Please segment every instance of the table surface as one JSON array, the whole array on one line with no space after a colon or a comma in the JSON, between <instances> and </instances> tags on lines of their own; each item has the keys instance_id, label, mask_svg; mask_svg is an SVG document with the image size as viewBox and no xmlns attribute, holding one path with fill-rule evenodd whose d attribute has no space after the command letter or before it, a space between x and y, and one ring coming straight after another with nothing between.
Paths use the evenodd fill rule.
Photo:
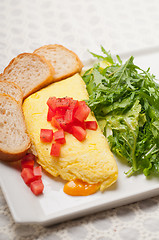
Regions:
<instances>
[{"instance_id":1,"label":"table surface","mask_svg":"<svg viewBox=\"0 0 159 240\"><path fill-rule=\"evenodd\" d=\"M86 0L79 1L75 0L34 0L0 0L0 73L12 58L23 52L31 52L35 49L43 45L56 43L61 44L76 52L83 62L89 57L88 49L95 52L99 52L100 45L113 52L119 53L136 51L144 49L154 48L159 46L159 0L119 0ZM47 228L39 225L23 225L14 223L13 219L10 212L1 190L0 191L0 240L21 240L25 239L32 240L36 239L55 240L70 240L74 239L93 240L127 239L128 240L139 239L159 240L159 196L155 197L128 205L109 210L56 225Z\"/></svg>"}]
</instances>

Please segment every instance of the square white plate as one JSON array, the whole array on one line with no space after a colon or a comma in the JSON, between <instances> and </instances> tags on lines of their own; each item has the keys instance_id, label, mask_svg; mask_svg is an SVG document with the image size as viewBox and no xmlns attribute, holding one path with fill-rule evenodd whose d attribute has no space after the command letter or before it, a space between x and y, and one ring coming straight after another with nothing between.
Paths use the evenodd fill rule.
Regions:
<instances>
[{"instance_id":1,"label":"square white plate","mask_svg":"<svg viewBox=\"0 0 159 240\"><path fill-rule=\"evenodd\" d=\"M130 168L117 159L117 162L119 170L119 175L117 183L115 184L103 193L98 192L92 195L84 197L73 197L66 195L63 191L64 182L58 179L54 179L43 173L43 180L45 188L43 194L37 197L33 195L29 188L24 183L20 175L20 171L16 168L4 163L0 162L0 181L1 187L15 222L20 223L39 223L43 225L48 225L83 216L99 211L134 202L139 200L158 195L159 193L159 178L146 179L144 175L139 175L128 178L125 173ZM158 64L159 54L159 48L154 49L149 49L132 53L119 54L124 58L132 55L135 56L135 63L144 69L151 68L151 73L155 74L159 80Z\"/></svg>"}]
</instances>

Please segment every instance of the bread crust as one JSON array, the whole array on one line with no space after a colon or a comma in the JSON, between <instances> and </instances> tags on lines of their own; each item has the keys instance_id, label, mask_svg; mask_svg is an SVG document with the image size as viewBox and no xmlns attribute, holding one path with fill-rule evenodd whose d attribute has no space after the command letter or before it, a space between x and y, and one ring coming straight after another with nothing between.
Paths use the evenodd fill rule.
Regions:
<instances>
[{"instance_id":1,"label":"bread crust","mask_svg":"<svg viewBox=\"0 0 159 240\"><path fill-rule=\"evenodd\" d=\"M21 151L12 152L6 151L0 148L0 160L3 161L16 161L20 159L24 156L25 156L26 152L27 152L31 145L30 137L29 136L27 132L27 129L25 124L25 120L22 108L22 105L18 104L16 100L11 96L7 94L3 93L4 94L0 94L0 97L5 97L7 102L7 99L11 100L12 102L13 100L13 105L15 102L19 108L22 114L23 122L25 126L25 133L27 137L27 140L25 141L29 141L28 142L25 148L20 150Z\"/></svg>"},{"instance_id":2,"label":"bread crust","mask_svg":"<svg viewBox=\"0 0 159 240\"><path fill-rule=\"evenodd\" d=\"M1 150L0 151L0 161L10 162L17 161L21 159L26 155L27 151L29 148L28 149L22 152L18 153L11 153L5 152Z\"/></svg>"},{"instance_id":3,"label":"bread crust","mask_svg":"<svg viewBox=\"0 0 159 240\"><path fill-rule=\"evenodd\" d=\"M39 51L43 49L53 49L60 48L68 52L74 56L76 60L76 66L74 67L74 71L73 71L62 76L58 78L55 77L55 75L53 80L54 82L59 81L74 75L75 74L81 72L81 71L83 67L83 65L81 61L77 55L76 53L71 50L68 49L62 45L56 44L48 44L50 45L45 45L33 51L35 52L32 53L38 54L38 50ZM40 53L39 55L41 56ZM53 66L52 63L51 65ZM56 76L56 71L55 74Z\"/></svg>"},{"instance_id":4,"label":"bread crust","mask_svg":"<svg viewBox=\"0 0 159 240\"><path fill-rule=\"evenodd\" d=\"M0 84L6 82L9 84L13 85L18 89L20 93L20 98L22 98L18 101L17 102L21 105L22 104L23 96L23 92L19 85L16 84L16 83L4 80L3 82L0 77ZM8 93L8 95L9 95L9 94ZM15 98L15 100L16 100L16 99Z\"/></svg>"},{"instance_id":5,"label":"bread crust","mask_svg":"<svg viewBox=\"0 0 159 240\"><path fill-rule=\"evenodd\" d=\"M44 87L53 82L53 77L55 73L55 71L51 63L44 58L44 57L39 55L35 53L22 53L20 54L16 57L12 59L8 65L4 70L1 77L0 78L1 81L6 81L1 79L3 79L3 75L7 74L7 73L10 69L11 67L12 69L12 66L16 65L16 62L20 61L18 60L24 57L25 56L30 56L34 57L36 56L42 63L47 64L48 68L49 66L49 71L50 73L48 77L42 82L35 87L30 90L27 94L23 94L23 99L24 99L30 95L38 90L39 90L43 87Z\"/></svg>"}]
</instances>

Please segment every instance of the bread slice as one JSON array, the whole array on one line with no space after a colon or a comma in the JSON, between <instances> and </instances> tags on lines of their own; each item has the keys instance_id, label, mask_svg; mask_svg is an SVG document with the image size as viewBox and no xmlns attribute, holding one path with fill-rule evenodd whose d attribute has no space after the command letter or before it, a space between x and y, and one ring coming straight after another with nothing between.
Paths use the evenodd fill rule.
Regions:
<instances>
[{"instance_id":1,"label":"bread slice","mask_svg":"<svg viewBox=\"0 0 159 240\"><path fill-rule=\"evenodd\" d=\"M20 87L16 84L12 82L4 81L0 81L0 94L3 94L4 93L9 95L15 99L19 104L22 104L23 97L23 93Z\"/></svg>"},{"instance_id":2,"label":"bread slice","mask_svg":"<svg viewBox=\"0 0 159 240\"><path fill-rule=\"evenodd\" d=\"M82 62L80 60L77 55L73 52L64 47L65 46L54 44L56 45L46 45L39 48L34 51L34 53L35 53L46 58L46 60L50 61L55 70L54 81L58 81L62 79L64 79L73 75L80 72L83 66Z\"/></svg>"},{"instance_id":3,"label":"bread slice","mask_svg":"<svg viewBox=\"0 0 159 240\"><path fill-rule=\"evenodd\" d=\"M7 67L5 68L3 73L0 78L1 81L5 81L4 80L8 81L13 82L20 86L23 92L23 97L25 98L34 92L47 85L52 82L54 73L54 69L53 69L52 65L43 58L36 54L30 53L23 53L11 60L11 61Z\"/></svg>"},{"instance_id":4,"label":"bread slice","mask_svg":"<svg viewBox=\"0 0 159 240\"><path fill-rule=\"evenodd\" d=\"M0 147L0 160L7 161L14 161L22 158L30 147L30 139L26 131L26 128L23 114L21 106L19 105L15 99L10 96L6 94L0 94Z\"/></svg>"}]
</instances>

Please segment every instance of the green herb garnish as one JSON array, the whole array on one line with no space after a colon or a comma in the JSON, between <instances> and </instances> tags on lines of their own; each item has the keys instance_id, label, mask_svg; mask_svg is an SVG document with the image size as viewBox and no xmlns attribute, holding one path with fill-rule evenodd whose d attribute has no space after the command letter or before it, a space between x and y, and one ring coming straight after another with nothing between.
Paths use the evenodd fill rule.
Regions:
<instances>
[{"instance_id":1,"label":"green herb garnish","mask_svg":"<svg viewBox=\"0 0 159 240\"><path fill-rule=\"evenodd\" d=\"M159 174L159 85L154 81L156 80L154 75L150 74L150 68L146 72L134 64L134 58L132 55L124 64L118 55L116 61L112 58L111 54L102 47L100 48L104 56L91 53L94 57L96 57L107 65L104 68L100 63L95 65L90 69L86 71L82 77L86 84L89 95L89 99L87 102L89 106L94 113L102 128L104 134L107 135L107 129L110 128L113 134L108 137L108 139L111 149L116 155L127 160L131 167L129 172L126 174L130 175L136 172L142 172L147 176L151 174Z\"/></svg>"}]
</instances>

